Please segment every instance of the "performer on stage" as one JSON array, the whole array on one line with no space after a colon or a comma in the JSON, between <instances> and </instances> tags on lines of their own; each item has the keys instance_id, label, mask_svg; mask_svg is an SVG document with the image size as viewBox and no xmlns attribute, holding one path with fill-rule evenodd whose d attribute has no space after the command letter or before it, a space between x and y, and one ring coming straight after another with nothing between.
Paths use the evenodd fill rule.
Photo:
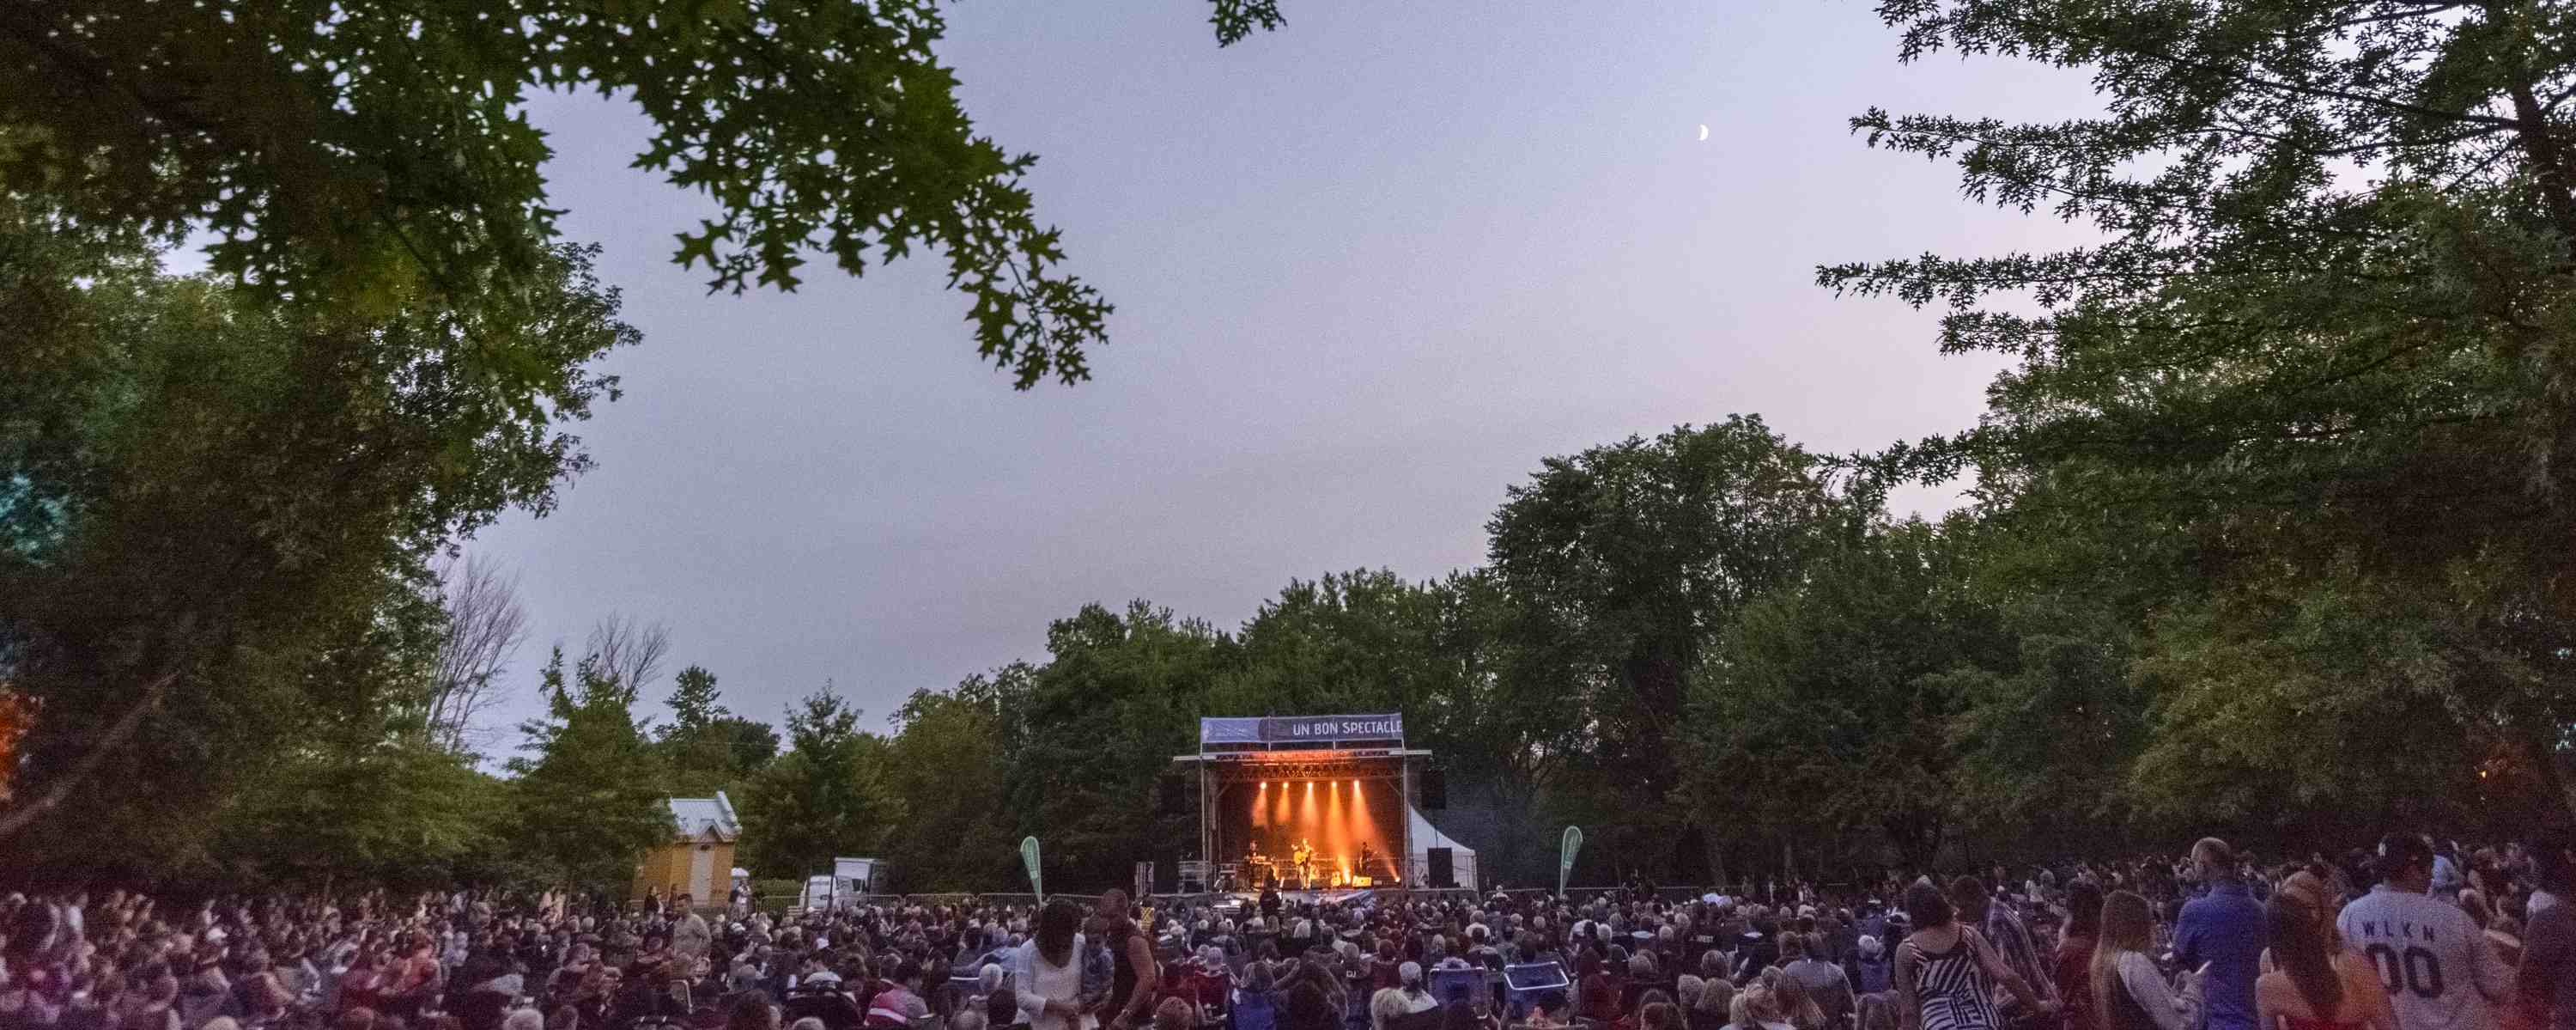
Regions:
<instances>
[{"instance_id":1,"label":"performer on stage","mask_svg":"<svg viewBox=\"0 0 2576 1030\"><path fill-rule=\"evenodd\" d=\"M1375 877L1374 863L1377 859L1369 842L1364 841L1359 845L1358 860L1355 875Z\"/></svg>"},{"instance_id":2,"label":"performer on stage","mask_svg":"<svg viewBox=\"0 0 2576 1030\"><path fill-rule=\"evenodd\" d=\"M1301 888L1311 889L1314 876L1314 852L1307 839L1301 837L1292 850L1292 864L1298 873Z\"/></svg>"}]
</instances>

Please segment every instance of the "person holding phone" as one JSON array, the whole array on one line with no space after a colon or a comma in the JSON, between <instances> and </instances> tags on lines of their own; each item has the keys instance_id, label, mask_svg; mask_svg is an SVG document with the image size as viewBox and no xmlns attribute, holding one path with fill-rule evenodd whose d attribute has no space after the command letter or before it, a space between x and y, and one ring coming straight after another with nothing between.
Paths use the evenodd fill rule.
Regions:
<instances>
[{"instance_id":1,"label":"person holding phone","mask_svg":"<svg viewBox=\"0 0 2576 1030\"><path fill-rule=\"evenodd\" d=\"M2207 968L2208 1030L2257 1030L2258 1023L2254 997L2265 933L2264 910L2240 875L2239 860L2230 845L2215 837L2197 841L2188 856L2192 878L2200 884L2202 893L2186 902L2179 915L2172 947L2177 961L2185 969Z\"/></svg>"},{"instance_id":2,"label":"person holding phone","mask_svg":"<svg viewBox=\"0 0 2576 1030\"><path fill-rule=\"evenodd\" d=\"M2180 991L2169 988L2148 950L2153 947L2153 917L2145 897L2126 890L2113 892L2105 899L2091 969L2095 1003L2103 1030L2189 1030L2198 1025L2203 1007L2202 983L2210 967L2207 962L2181 976Z\"/></svg>"},{"instance_id":3,"label":"person holding phone","mask_svg":"<svg viewBox=\"0 0 2576 1030\"><path fill-rule=\"evenodd\" d=\"M1013 1024L1040 1030L1077 1030L1081 1024L1082 1009L1079 999L1081 983L1081 960L1087 946L1084 935L1078 932L1082 917L1075 906L1061 899L1049 902L1039 915L1035 935L1013 952L1010 960L1017 1012Z\"/></svg>"}]
</instances>

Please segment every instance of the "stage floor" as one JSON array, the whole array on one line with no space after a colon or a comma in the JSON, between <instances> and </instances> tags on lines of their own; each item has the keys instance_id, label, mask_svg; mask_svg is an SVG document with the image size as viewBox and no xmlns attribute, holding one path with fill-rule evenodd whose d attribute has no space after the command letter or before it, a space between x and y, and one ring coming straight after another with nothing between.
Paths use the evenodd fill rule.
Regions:
<instances>
[{"instance_id":1,"label":"stage floor","mask_svg":"<svg viewBox=\"0 0 2576 1030\"><path fill-rule=\"evenodd\" d=\"M1312 905L1319 904L1346 905L1356 902L1373 900L1380 892L1381 888L1342 888L1307 890L1282 890L1277 893L1285 905ZM1257 893L1238 893L1237 897L1256 907L1261 896Z\"/></svg>"},{"instance_id":2,"label":"stage floor","mask_svg":"<svg viewBox=\"0 0 2576 1030\"><path fill-rule=\"evenodd\" d=\"M1393 888L1349 888L1312 890L1281 890L1277 892L1284 905L1291 908L1314 905L1329 905L1342 906L1373 903L1380 894L1392 896L1403 893ZM1185 894L1168 896L1171 900L1214 905L1241 912L1257 912L1261 895L1257 892L1215 892L1204 894Z\"/></svg>"},{"instance_id":3,"label":"stage floor","mask_svg":"<svg viewBox=\"0 0 2576 1030\"><path fill-rule=\"evenodd\" d=\"M1401 887L1372 887L1312 890L1279 890L1278 894L1284 904L1291 907L1306 905L1364 906L1375 903L1380 898L1399 898L1474 897L1476 893L1460 888L1438 889L1409 889ZM1215 900L1219 903L1251 910L1258 910L1260 896L1259 892L1221 892L1196 897Z\"/></svg>"}]
</instances>

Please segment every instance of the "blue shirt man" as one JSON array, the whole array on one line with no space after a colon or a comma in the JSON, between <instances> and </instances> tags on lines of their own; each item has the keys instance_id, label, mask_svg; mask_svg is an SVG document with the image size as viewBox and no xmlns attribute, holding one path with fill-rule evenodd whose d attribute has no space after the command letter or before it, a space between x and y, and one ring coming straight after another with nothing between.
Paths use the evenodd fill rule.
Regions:
<instances>
[{"instance_id":1,"label":"blue shirt man","mask_svg":"<svg viewBox=\"0 0 2576 1030\"><path fill-rule=\"evenodd\" d=\"M2194 846L2191 859L2206 890L2185 905L2177 922L2173 947L2180 968L2194 971L2206 963L2208 968L2203 984L2209 1030L2257 1030L2259 1024L2255 1003L2255 985L2259 975L2259 958L2267 940L2264 909L2237 874L2235 856L2227 844L2215 838L2204 838Z\"/></svg>"}]
</instances>

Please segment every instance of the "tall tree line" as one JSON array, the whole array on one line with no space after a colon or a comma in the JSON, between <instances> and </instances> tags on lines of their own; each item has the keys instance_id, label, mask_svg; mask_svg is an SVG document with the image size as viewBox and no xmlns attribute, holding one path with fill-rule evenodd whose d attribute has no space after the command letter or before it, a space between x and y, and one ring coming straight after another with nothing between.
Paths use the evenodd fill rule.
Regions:
<instances>
[{"instance_id":1,"label":"tall tree line","mask_svg":"<svg viewBox=\"0 0 2576 1030\"><path fill-rule=\"evenodd\" d=\"M1118 883L1136 858L1175 858L1191 827L1153 803L1168 756L1189 749L1198 716L1396 710L1450 771L1457 805L1441 818L1505 881L1545 882L1555 826L1583 823L1619 868L1677 880L1894 862L1919 864L2044 846L2033 830L2085 819L2105 841L2216 826L2287 841L2396 821L2492 828L2563 816L2569 722L2547 689L2549 612L2468 603L2527 595L2493 551L2455 561L2445 586L2395 584L2358 549L2246 551L2317 527L2241 516L2208 524L2098 499L2103 462L1977 467L1973 504L1936 522L1891 517L1879 498L1949 440L1861 456L1821 456L1745 415L1541 460L1488 520L1489 564L1423 582L1368 569L1291 582L1240 627L1219 628L1148 603L1084 607L1048 627L1046 655L911 697L873 722L828 685L771 720L730 710L713 671L691 665L668 677L667 721L639 717L672 649L667 630L610 616L574 656L558 650L535 675L509 673L520 618L497 571L434 561L436 546L351 551L337 585L271 603L343 605L343 621L292 625L236 620L225 676L136 727L114 759L131 775L72 778L83 750L28 752L12 812L36 813L25 875L248 883L455 877L610 885L661 832L660 798L728 790L747 816L746 864L789 877L851 852L884 856L908 889L992 888L1012 883L1011 840L1041 834L1060 883ZM204 476L146 447L203 448L201 436L153 437L149 417L329 419L331 410L227 413L259 399L245 382L191 386L150 365L189 305L234 303L222 287L155 272L145 250L79 267L110 271L57 303L95 306L101 357L136 369L124 394L49 396L60 415L25 420L26 453L134 463L131 475ZM77 594L87 580L152 568L151 536L83 536L118 497L17 506L21 581ZM80 727L120 717L85 704L45 649L22 644L10 691ZM496 690L534 689L547 710L505 748L468 731ZM323 343L283 328L239 359L283 360ZM236 491L293 491L303 480L248 475L176 481ZM45 449L43 433L101 433L120 446ZM40 590L17 595L19 627L49 627ZM59 235L22 236L21 262L60 252ZM186 625L181 614L139 608L135 625ZM137 781L185 785L150 798L120 787ZM528 460L575 461L553 444Z\"/></svg>"},{"instance_id":2,"label":"tall tree line","mask_svg":"<svg viewBox=\"0 0 2576 1030\"><path fill-rule=\"evenodd\" d=\"M1447 762L1489 873L1542 882L1554 825L1584 823L1618 862L1670 880L2045 851L2074 820L2100 845L2217 828L2298 847L2396 823L2498 833L2576 810L2576 622L2569 473L2576 451L2576 12L2561 4L2389 0L1884 0L1901 61L1949 51L2084 70L2105 113L2055 124L1871 109L1850 122L1867 145L1956 164L1966 196L2095 230L2098 243L2058 253L1861 261L1818 268L1820 286L1940 310L1937 347L2009 357L1976 426L1858 456L1812 453L1749 414L1544 459L1501 495L1484 567L1417 582L1365 569L1291 584L1239 628L1140 603L1085 606L1049 626L1047 652L865 718L828 686L770 723L727 711L706 669L675 676L668 725L636 716L669 646L623 623L533 677L548 713L525 728L507 777L481 772L465 729L501 674L487 659L508 621L469 617L438 556L510 507L542 513L587 460L571 428L618 389L596 362L637 339L584 249L557 241L532 170L543 148L508 111L526 87L629 85L637 59L701 69L638 94L658 129L643 162L711 195L722 215L680 241L722 288L792 284L806 243L848 268L935 242L970 295L979 353L1027 383L1081 378L1105 310L1032 217L1019 159L972 135L934 58L936 7L911 3L804 18L811 5L765 4L673 36L546 4L474 4L436 17L364 2L245 20L93 2L7 16L0 57L35 86L0 97L0 748L10 759L0 837L29 875L260 881L416 875L601 880L650 837L658 794L740 788L756 868L793 876L834 851L877 849L911 888L1008 883L1007 840L1040 832L1068 882L1111 882L1180 838L1151 788L1199 715L1394 708ZM748 187L810 161L815 139L885 140L834 165L884 174L793 179L777 198ZM167 275L156 255L191 223L222 235L213 276ZM1882 498L1903 482L1952 484L1970 503L1936 520L1895 517ZM722 87L748 45L810 71L743 94ZM1217 2L1221 41L1281 24L1272 3Z\"/></svg>"}]
</instances>

